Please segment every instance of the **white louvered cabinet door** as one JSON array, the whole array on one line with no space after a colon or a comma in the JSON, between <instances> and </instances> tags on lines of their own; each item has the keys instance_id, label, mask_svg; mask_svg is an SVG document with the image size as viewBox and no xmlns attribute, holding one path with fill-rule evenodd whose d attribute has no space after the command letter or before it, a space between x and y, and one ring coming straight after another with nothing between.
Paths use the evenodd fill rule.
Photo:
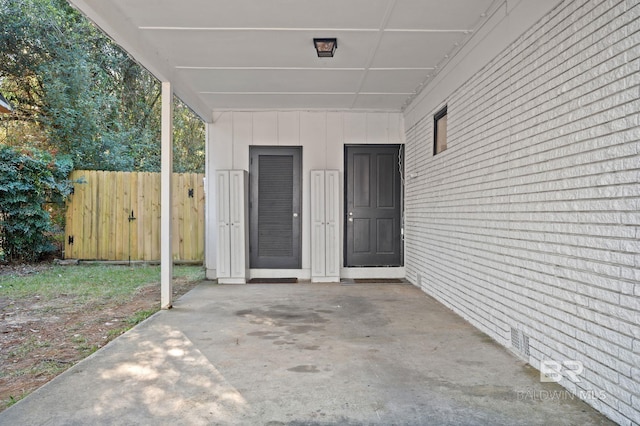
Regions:
<instances>
[{"instance_id":1,"label":"white louvered cabinet door","mask_svg":"<svg viewBox=\"0 0 640 426\"><path fill-rule=\"evenodd\" d=\"M241 284L246 283L248 272L247 215L247 200L248 186L247 172L242 170L221 170L216 172L216 189L217 239L217 270L218 282L224 284Z\"/></svg>"},{"instance_id":2,"label":"white louvered cabinet door","mask_svg":"<svg viewBox=\"0 0 640 426\"><path fill-rule=\"evenodd\" d=\"M312 170L311 175L311 267L312 282L338 282L340 269L339 260L339 216L339 172L335 170Z\"/></svg>"}]
</instances>

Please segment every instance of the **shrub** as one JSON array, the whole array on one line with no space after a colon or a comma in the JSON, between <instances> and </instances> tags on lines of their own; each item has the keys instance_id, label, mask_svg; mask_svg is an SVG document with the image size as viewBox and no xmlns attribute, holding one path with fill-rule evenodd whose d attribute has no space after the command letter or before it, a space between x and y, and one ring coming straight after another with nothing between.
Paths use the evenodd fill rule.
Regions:
<instances>
[{"instance_id":1,"label":"shrub","mask_svg":"<svg viewBox=\"0 0 640 426\"><path fill-rule=\"evenodd\" d=\"M66 156L56 159L48 153L35 150L19 149L4 146L0 148L0 256L6 261L36 261L55 249L48 236L52 230L51 217L45 207L46 202L62 202L71 189L67 178L72 169L72 162Z\"/></svg>"}]
</instances>

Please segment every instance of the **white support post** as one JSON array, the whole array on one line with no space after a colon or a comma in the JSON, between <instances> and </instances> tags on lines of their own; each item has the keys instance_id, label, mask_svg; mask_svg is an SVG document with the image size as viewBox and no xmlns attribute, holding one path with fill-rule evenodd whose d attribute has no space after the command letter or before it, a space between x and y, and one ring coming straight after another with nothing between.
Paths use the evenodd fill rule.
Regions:
<instances>
[{"instance_id":1,"label":"white support post","mask_svg":"<svg viewBox=\"0 0 640 426\"><path fill-rule=\"evenodd\" d=\"M172 306L172 288L173 268L172 245L172 183L173 161L173 90L170 82L162 82L161 119L161 309L170 309Z\"/></svg>"},{"instance_id":2,"label":"white support post","mask_svg":"<svg viewBox=\"0 0 640 426\"><path fill-rule=\"evenodd\" d=\"M209 280L215 280L217 277L217 237L218 228L217 219L217 181L216 174L217 170L213 158L210 138L212 138L213 132L212 123L207 123L205 130L205 214L205 278Z\"/></svg>"}]
</instances>

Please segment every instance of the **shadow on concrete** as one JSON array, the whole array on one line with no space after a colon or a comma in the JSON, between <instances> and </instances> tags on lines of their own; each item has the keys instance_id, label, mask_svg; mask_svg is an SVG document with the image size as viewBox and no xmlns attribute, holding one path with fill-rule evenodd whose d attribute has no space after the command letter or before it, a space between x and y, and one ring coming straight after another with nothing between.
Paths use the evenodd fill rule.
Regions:
<instances>
[{"instance_id":1,"label":"shadow on concrete","mask_svg":"<svg viewBox=\"0 0 640 426\"><path fill-rule=\"evenodd\" d=\"M322 284L221 286L205 282L176 302L174 309L158 313L1 414L0 424L61 425L86 424L243 424L290 425L371 424L381 425L468 424L540 425L553 424L611 424L608 420L556 384L540 382L538 372L415 287L408 285L358 285Z\"/></svg>"}]
</instances>

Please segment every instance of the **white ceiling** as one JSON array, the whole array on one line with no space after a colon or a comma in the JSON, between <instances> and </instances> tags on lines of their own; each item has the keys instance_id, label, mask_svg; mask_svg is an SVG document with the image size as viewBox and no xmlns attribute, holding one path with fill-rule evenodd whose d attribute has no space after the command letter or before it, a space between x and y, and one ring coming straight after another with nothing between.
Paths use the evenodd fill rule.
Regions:
<instances>
[{"instance_id":1,"label":"white ceiling","mask_svg":"<svg viewBox=\"0 0 640 426\"><path fill-rule=\"evenodd\" d=\"M504 0L146 0L69 0L161 79L171 80L177 93L205 119L215 110L242 109L348 109L402 111L422 88ZM317 58L312 41L313 37L336 37L339 44L334 58Z\"/></svg>"}]
</instances>

